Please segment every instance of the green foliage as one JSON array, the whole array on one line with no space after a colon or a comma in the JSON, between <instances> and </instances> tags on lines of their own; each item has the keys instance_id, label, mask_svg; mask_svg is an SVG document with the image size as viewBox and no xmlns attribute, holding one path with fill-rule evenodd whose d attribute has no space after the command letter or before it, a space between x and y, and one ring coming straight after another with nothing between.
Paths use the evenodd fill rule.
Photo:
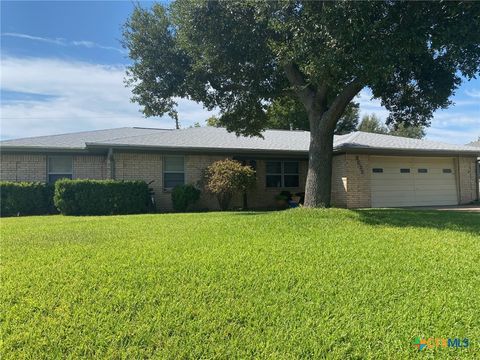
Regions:
<instances>
[{"instance_id":1,"label":"green foliage","mask_svg":"<svg viewBox=\"0 0 480 360\"><path fill-rule=\"evenodd\" d=\"M39 215L50 214L55 212L53 205L53 185L37 182L0 182L0 191L1 201L0 216L33 215Z\"/></svg>"},{"instance_id":2,"label":"green foliage","mask_svg":"<svg viewBox=\"0 0 480 360\"><path fill-rule=\"evenodd\" d=\"M265 128L274 129L282 129L287 130L292 129L310 131L310 125L305 107L297 100L291 98L285 97L283 98L277 99L269 105L266 111L268 122ZM340 135L346 134L356 130L359 120L359 103L351 102L347 107L337 123L335 130L335 134Z\"/></svg>"},{"instance_id":3,"label":"green foliage","mask_svg":"<svg viewBox=\"0 0 480 360\"><path fill-rule=\"evenodd\" d=\"M189 207L198 201L200 197L200 190L190 184L185 185L179 185L175 187L172 191L171 197L174 210L179 212L183 212L187 211Z\"/></svg>"},{"instance_id":4,"label":"green foliage","mask_svg":"<svg viewBox=\"0 0 480 360\"><path fill-rule=\"evenodd\" d=\"M286 97L297 100L301 99L306 111L334 108L349 86L355 83L353 96L367 86L390 112L388 123L427 124L436 109L447 107L450 103L449 98L464 78L471 79L478 73L480 54L480 2L436 2L358 1L336 2L298 1L293 2L263 1L224 1L178 0L166 5L154 4L151 9L136 8L124 28L124 44L133 63L128 69L128 80L133 89L133 100L139 103L147 116L176 114L176 97L186 97L202 102L208 109L219 108L222 122L228 129L249 135L256 134L268 126L267 109L269 104ZM287 77L287 68L294 69L294 76ZM338 106L338 119L344 110Z\"/></svg>"},{"instance_id":5,"label":"green foliage","mask_svg":"<svg viewBox=\"0 0 480 360\"><path fill-rule=\"evenodd\" d=\"M220 207L223 211L228 209L232 198L235 193L244 193L256 183L255 172L249 165L242 165L239 161L228 159L216 161L205 169L205 189L216 196L219 202Z\"/></svg>"},{"instance_id":6,"label":"green foliage","mask_svg":"<svg viewBox=\"0 0 480 360\"><path fill-rule=\"evenodd\" d=\"M207 126L216 127L220 127L222 126L220 122L218 117L214 116L212 116L205 120L207 121L206 122Z\"/></svg>"},{"instance_id":7,"label":"green foliage","mask_svg":"<svg viewBox=\"0 0 480 360\"><path fill-rule=\"evenodd\" d=\"M0 221L2 268L0 302L2 345L2 360L26 359L328 359L479 359L478 345L480 297L478 292L480 241L480 214L464 212L393 210L363 210L359 211L295 209L282 212L237 212L99 217L67 217L61 216L10 218ZM411 343L416 336L467 337L473 342L467 349L427 349L419 353Z\"/></svg>"},{"instance_id":8,"label":"green foliage","mask_svg":"<svg viewBox=\"0 0 480 360\"><path fill-rule=\"evenodd\" d=\"M424 138L426 134L423 126L408 126L402 123L402 124L397 125L396 129L394 126L390 125L389 128L389 135L391 135L411 138L420 139Z\"/></svg>"},{"instance_id":9,"label":"green foliage","mask_svg":"<svg viewBox=\"0 0 480 360\"><path fill-rule=\"evenodd\" d=\"M371 133L386 134L388 133L388 128L383 124L381 120L377 115L373 114L369 115L366 115L363 117L361 122L358 128L359 131L367 132Z\"/></svg>"},{"instance_id":10,"label":"green foliage","mask_svg":"<svg viewBox=\"0 0 480 360\"><path fill-rule=\"evenodd\" d=\"M364 116L358 128L359 131L397 136L420 139L425 136L425 130L423 126L408 126L402 123L395 125L391 124L387 126L383 124L379 117L374 114Z\"/></svg>"},{"instance_id":11,"label":"green foliage","mask_svg":"<svg viewBox=\"0 0 480 360\"><path fill-rule=\"evenodd\" d=\"M103 215L124 214L145 213L151 210L150 198L148 185L142 181L89 180L78 180L62 179L55 182L54 202L57 209L64 215Z\"/></svg>"}]
</instances>

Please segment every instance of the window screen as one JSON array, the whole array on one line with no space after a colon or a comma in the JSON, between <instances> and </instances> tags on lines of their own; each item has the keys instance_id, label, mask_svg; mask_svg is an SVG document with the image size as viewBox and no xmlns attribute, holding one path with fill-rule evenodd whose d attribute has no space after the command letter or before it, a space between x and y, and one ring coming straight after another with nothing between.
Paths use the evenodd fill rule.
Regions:
<instances>
[{"instance_id":1,"label":"window screen","mask_svg":"<svg viewBox=\"0 0 480 360\"><path fill-rule=\"evenodd\" d=\"M184 185L185 181L184 160L184 156L165 156L164 158L163 185L165 190L169 190L173 189L176 185Z\"/></svg>"},{"instance_id":2,"label":"window screen","mask_svg":"<svg viewBox=\"0 0 480 360\"><path fill-rule=\"evenodd\" d=\"M266 187L299 187L299 161L266 161Z\"/></svg>"},{"instance_id":3,"label":"window screen","mask_svg":"<svg viewBox=\"0 0 480 360\"><path fill-rule=\"evenodd\" d=\"M50 156L48 159L48 182L52 183L59 179L65 178L72 179L73 169L73 158L70 156Z\"/></svg>"}]
</instances>

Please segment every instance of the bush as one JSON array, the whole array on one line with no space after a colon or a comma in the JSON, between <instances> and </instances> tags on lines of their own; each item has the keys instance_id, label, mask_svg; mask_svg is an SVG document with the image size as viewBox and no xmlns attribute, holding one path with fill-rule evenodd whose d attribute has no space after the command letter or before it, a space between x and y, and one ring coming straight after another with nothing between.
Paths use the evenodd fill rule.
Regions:
<instances>
[{"instance_id":1,"label":"bush","mask_svg":"<svg viewBox=\"0 0 480 360\"><path fill-rule=\"evenodd\" d=\"M228 209L230 204L231 199L235 193L244 193L255 184L255 172L249 165L243 165L237 161L229 159L215 161L205 171L205 189L217 197L221 209L224 210Z\"/></svg>"},{"instance_id":2,"label":"bush","mask_svg":"<svg viewBox=\"0 0 480 360\"><path fill-rule=\"evenodd\" d=\"M148 185L142 181L89 180L78 180L60 179L55 184L54 204L63 215L105 215L122 214L145 213L151 210L150 204L151 204Z\"/></svg>"},{"instance_id":3,"label":"bush","mask_svg":"<svg viewBox=\"0 0 480 360\"><path fill-rule=\"evenodd\" d=\"M0 215L3 216L30 215L41 215L54 213L55 209L53 205L53 186L50 184L46 184L38 182L0 182L0 192L1 196Z\"/></svg>"},{"instance_id":4,"label":"bush","mask_svg":"<svg viewBox=\"0 0 480 360\"><path fill-rule=\"evenodd\" d=\"M192 205L199 200L200 196L200 191L192 185L177 185L173 190L171 196L174 210L180 212L185 212Z\"/></svg>"}]
</instances>

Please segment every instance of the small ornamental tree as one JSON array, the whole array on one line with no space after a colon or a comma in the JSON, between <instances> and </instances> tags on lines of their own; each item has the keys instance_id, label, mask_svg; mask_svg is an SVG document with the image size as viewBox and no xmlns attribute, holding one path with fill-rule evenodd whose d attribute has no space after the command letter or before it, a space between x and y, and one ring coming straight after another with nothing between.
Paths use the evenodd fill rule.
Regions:
<instances>
[{"instance_id":1,"label":"small ornamental tree","mask_svg":"<svg viewBox=\"0 0 480 360\"><path fill-rule=\"evenodd\" d=\"M232 198L235 193L244 193L255 184L255 172L250 166L244 165L237 161L229 159L214 161L205 171L205 189L217 197L221 210L228 210Z\"/></svg>"}]
</instances>

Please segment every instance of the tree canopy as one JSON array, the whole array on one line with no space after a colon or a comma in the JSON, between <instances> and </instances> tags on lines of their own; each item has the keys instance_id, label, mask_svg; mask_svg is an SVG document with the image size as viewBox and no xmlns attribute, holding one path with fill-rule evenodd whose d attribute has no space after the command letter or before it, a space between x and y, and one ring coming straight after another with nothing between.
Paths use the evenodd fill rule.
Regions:
<instances>
[{"instance_id":1,"label":"tree canopy","mask_svg":"<svg viewBox=\"0 0 480 360\"><path fill-rule=\"evenodd\" d=\"M434 111L451 105L449 98L464 78L471 79L477 74L480 66L480 2L459 2L359 1L311 1L231 0L225 1L177 0L167 5L155 4L149 9L136 8L124 28L124 44L132 61L127 73L127 84L132 87L133 100L141 105L145 116L169 114L176 119L176 99L187 98L203 103L208 110L219 109L221 123L229 130L248 135L258 135L268 125L267 112L270 105L285 98L294 99L303 105L309 120L311 139L305 206L328 206L330 202L331 167L334 129L349 103L366 86L389 112L387 124L427 125Z\"/></svg>"}]
</instances>

